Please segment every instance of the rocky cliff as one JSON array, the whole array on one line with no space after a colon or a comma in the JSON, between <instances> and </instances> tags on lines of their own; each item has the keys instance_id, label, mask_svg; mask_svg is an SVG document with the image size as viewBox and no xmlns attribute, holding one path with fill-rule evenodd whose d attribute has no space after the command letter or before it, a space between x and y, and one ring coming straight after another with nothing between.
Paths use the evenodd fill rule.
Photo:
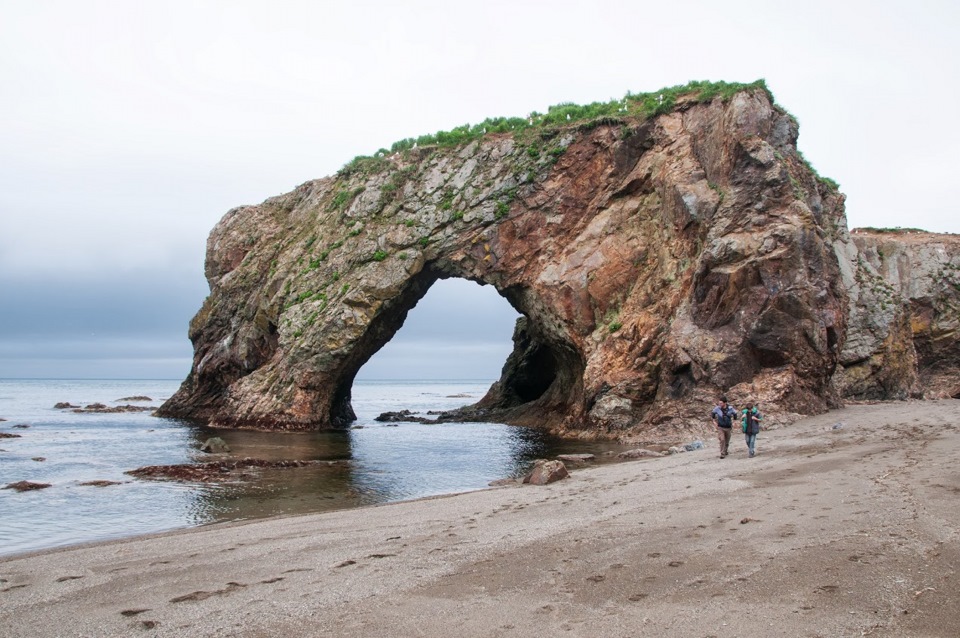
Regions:
<instances>
[{"instance_id":1,"label":"rocky cliff","mask_svg":"<svg viewBox=\"0 0 960 638\"><path fill-rule=\"evenodd\" d=\"M850 236L850 240L837 246L843 281L850 294L849 328L834 383L841 396L857 399L887 399L960 397L960 236L935 234L914 230L891 230L857 229Z\"/></svg>"},{"instance_id":2,"label":"rocky cliff","mask_svg":"<svg viewBox=\"0 0 960 638\"><path fill-rule=\"evenodd\" d=\"M177 394L160 409L163 415L202 419L221 426L302 429L344 426L352 420L351 387L357 371L402 325L407 313L439 278L460 277L493 286L522 316L502 376L471 416L606 436L700 420L719 393L761 400L769 411L817 413L849 396L898 396L918 387L918 369L947 363L938 353L946 350L957 364L956 244L922 260L930 285L914 286L914 241L847 233L842 196L832 182L819 178L796 150L798 125L759 84L720 94L698 87L624 99L614 114L567 122L562 109L510 126L494 120L473 139L436 138L352 162L335 176L309 182L288 194L227 212L208 239L206 274L212 292L189 326L195 352L193 368ZM887 306L878 311L886 286L893 288Z\"/></svg>"}]
</instances>

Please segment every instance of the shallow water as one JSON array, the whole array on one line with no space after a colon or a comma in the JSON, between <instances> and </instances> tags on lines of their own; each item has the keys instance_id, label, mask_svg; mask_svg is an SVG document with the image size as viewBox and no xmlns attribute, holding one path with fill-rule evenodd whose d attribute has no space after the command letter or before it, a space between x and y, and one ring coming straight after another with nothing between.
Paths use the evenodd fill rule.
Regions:
<instances>
[{"instance_id":1,"label":"shallow water","mask_svg":"<svg viewBox=\"0 0 960 638\"><path fill-rule=\"evenodd\" d=\"M408 409L415 412L450 409L479 400L489 386L489 381L356 382L352 393L358 429L303 433L274 433L212 429L177 420L154 417L147 413L81 414L52 408L56 402L158 405L176 391L180 381L157 380L0 380L0 432L20 434L20 438L0 440L0 486L23 480L52 484L49 489L21 492L0 489L0 555L155 532L216 522L331 510L479 489L496 479L521 475L535 458L583 452L601 455L623 449L613 444L562 440L531 429L488 423L402 424L386 425L373 420L381 412ZM278 469L257 469L245 472L243 479L224 484L200 484L135 479L123 472L143 466L211 460L198 447L210 436L221 436L231 448L231 456L269 459L344 460L344 464ZM80 485L97 479L120 483L102 487ZM150 396L150 402L119 401L135 394Z\"/></svg>"}]
</instances>

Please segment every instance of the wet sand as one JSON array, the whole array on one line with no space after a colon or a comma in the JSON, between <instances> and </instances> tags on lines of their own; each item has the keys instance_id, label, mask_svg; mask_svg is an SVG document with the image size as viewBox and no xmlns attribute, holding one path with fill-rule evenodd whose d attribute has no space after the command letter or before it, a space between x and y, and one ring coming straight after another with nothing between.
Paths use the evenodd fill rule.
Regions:
<instances>
[{"instance_id":1,"label":"wet sand","mask_svg":"<svg viewBox=\"0 0 960 638\"><path fill-rule=\"evenodd\" d=\"M742 437L735 433L731 457L718 459L715 437L705 438L706 450L593 468L572 467L571 478L546 486L513 486L361 509L222 525L0 559L0 636L25 636L535 636L875 636L954 637L960 634L960 400L856 405L759 434L758 457L748 459Z\"/></svg>"}]
</instances>

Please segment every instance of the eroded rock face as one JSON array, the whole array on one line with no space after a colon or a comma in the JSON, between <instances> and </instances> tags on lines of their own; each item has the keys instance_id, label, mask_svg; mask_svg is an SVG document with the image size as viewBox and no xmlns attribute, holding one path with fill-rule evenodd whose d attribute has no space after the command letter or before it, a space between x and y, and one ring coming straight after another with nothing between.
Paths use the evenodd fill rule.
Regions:
<instances>
[{"instance_id":1,"label":"eroded rock face","mask_svg":"<svg viewBox=\"0 0 960 638\"><path fill-rule=\"evenodd\" d=\"M850 292L850 328L841 356L841 365L834 379L838 391L845 397L857 399L943 398L960 394L960 236L911 231L887 231L855 230L847 243L838 244L844 282Z\"/></svg>"},{"instance_id":2,"label":"eroded rock face","mask_svg":"<svg viewBox=\"0 0 960 638\"><path fill-rule=\"evenodd\" d=\"M719 393L763 402L765 411L819 412L840 400L832 379L847 340L848 294L841 277L842 247L850 247L841 193L812 173L796 151L797 123L758 89L702 104L680 101L674 111L646 121L608 121L558 130L491 135L458 149L421 148L308 183L260 205L233 209L216 225L208 241L206 273L212 292L189 327L195 350L193 369L178 392L159 410L162 415L202 419L220 426L301 429L345 426L354 418L349 395L357 370L399 330L408 312L438 278L459 277L494 286L523 316L514 335L515 348L501 378L475 410L477 416L563 431L610 434L688 420L702 421Z\"/></svg>"}]
</instances>

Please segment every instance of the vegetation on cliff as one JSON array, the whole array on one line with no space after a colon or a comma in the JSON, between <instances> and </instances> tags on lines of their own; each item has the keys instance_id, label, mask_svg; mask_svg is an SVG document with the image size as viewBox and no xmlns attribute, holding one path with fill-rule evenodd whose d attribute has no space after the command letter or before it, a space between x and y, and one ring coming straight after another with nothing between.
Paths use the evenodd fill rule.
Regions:
<instances>
[{"instance_id":1,"label":"vegetation on cliff","mask_svg":"<svg viewBox=\"0 0 960 638\"><path fill-rule=\"evenodd\" d=\"M380 160L390 155L428 146L450 147L459 146L489 134L520 133L529 129L553 129L574 124L587 129L603 124L619 124L628 118L642 121L672 111L680 105L709 102L718 97L725 101L741 91L763 90L773 104L774 98L764 79L750 83L695 81L646 93L627 93L624 98L584 105L565 103L550 106L546 113L532 112L527 117L493 117L475 125L465 124L450 130L403 139L393 143L389 149L381 148L371 156L357 156L342 168L339 174L343 175L368 168L376 170Z\"/></svg>"}]
</instances>

